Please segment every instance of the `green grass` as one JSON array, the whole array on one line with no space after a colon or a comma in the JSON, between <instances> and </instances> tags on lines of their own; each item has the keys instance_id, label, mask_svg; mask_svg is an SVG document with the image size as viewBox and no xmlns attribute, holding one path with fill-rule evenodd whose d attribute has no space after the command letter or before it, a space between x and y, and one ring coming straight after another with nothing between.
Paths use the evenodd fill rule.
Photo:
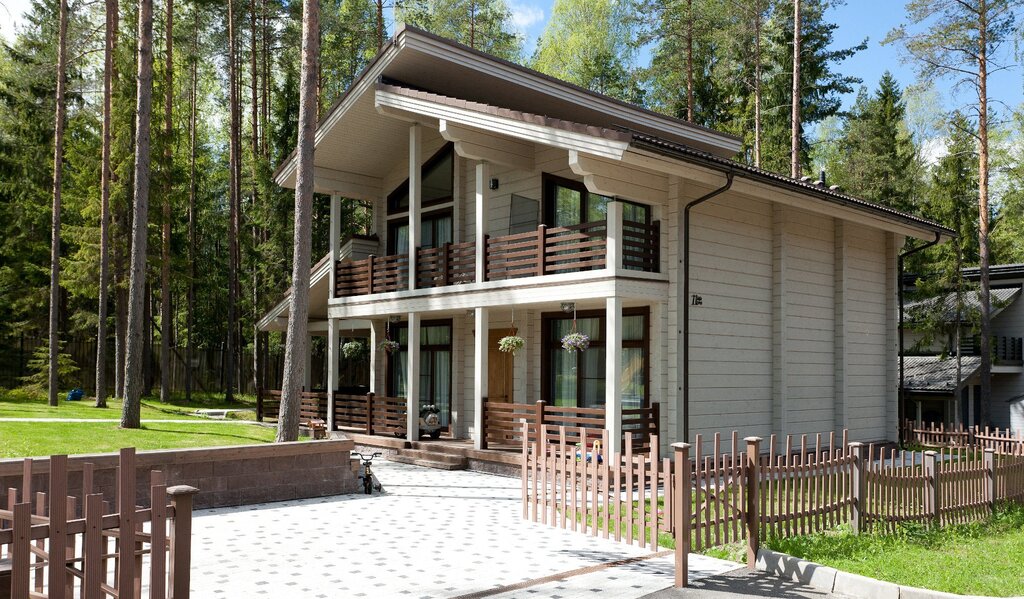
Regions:
<instances>
[{"instance_id":1,"label":"green grass","mask_svg":"<svg viewBox=\"0 0 1024 599\"><path fill-rule=\"evenodd\" d=\"M995 516L983 522L932 529L917 525L905 526L893 534L871 534L855 535L847 528L825 533L785 539L765 539L765 547L846 571L900 584L953 593L998 596L1024 595L1024 509L1021 505L1009 504L1000 507Z\"/></svg>"},{"instance_id":2,"label":"green grass","mask_svg":"<svg viewBox=\"0 0 1024 599\"><path fill-rule=\"evenodd\" d=\"M276 429L244 423L226 423L197 420L189 423L160 423L144 424L141 429L120 429L116 423L96 422L79 423L57 422L0 422L0 458L112 452L124 447L135 447L140 450L227 446L273 442Z\"/></svg>"},{"instance_id":3,"label":"green grass","mask_svg":"<svg viewBox=\"0 0 1024 599\"><path fill-rule=\"evenodd\" d=\"M63 401L63 396L56 407L49 406L45 394L24 389L4 390L0 389L0 418L64 418L87 419L119 419L121 412L121 401L109 399L107 408L95 408L93 400L84 400L76 402ZM183 394L174 394L170 402L164 403L153 397L143 398L141 415L142 419L201 419L193 414L197 409L255 409L255 399L251 396L238 396L235 402L225 402L222 395L208 394L193 394L192 402L185 402ZM232 414L233 419L255 419L255 412Z\"/></svg>"}]
</instances>

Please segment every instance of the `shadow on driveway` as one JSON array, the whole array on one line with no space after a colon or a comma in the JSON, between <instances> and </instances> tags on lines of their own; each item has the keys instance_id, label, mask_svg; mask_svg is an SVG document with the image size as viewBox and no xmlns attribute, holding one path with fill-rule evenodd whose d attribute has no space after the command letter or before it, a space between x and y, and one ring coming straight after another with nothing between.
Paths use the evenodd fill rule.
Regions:
<instances>
[{"instance_id":1,"label":"shadow on driveway","mask_svg":"<svg viewBox=\"0 0 1024 599\"><path fill-rule=\"evenodd\" d=\"M842 596L828 593L797 583L789 581L761 572L753 572L743 568L717 576L713 576L692 582L689 588L681 589L670 588L646 596L640 599L706 598L711 599L742 599L752 597L822 599Z\"/></svg>"}]
</instances>

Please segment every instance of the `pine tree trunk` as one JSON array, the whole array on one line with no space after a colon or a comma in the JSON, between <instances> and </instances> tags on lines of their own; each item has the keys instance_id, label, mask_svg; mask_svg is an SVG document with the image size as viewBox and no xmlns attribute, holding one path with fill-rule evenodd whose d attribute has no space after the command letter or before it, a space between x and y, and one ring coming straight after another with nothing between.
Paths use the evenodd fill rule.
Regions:
<instances>
[{"instance_id":1,"label":"pine tree trunk","mask_svg":"<svg viewBox=\"0 0 1024 599\"><path fill-rule=\"evenodd\" d=\"M292 291L290 299L285 356L283 390L277 436L277 442L292 441L298 439L300 399L305 370L310 366L305 361L308 338L308 322L313 188L314 144L317 116L317 75L319 68L319 0L303 0L302 47L300 81L300 105L298 131L296 188L295 193Z\"/></svg>"},{"instance_id":2,"label":"pine tree trunk","mask_svg":"<svg viewBox=\"0 0 1024 599\"><path fill-rule=\"evenodd\" d=\"M198 59L199 14L197 10L193 40L191 62L191 82L189 98L190 104L189 133L190 154L189 165L188 247L189 265L189 274L187 308L187 324L188 336L186 350L185 383L186 402L192 402L192 365L194 353L195 330L194 325L195 289L196 231L196 148Z\"/></svg>"},{"instance_id":3,"label":"pine tree trunk","mask_svg":"<svg viewBox=\"0 0 1024 599\"><path fill-rule=\"evenodd\" d=\"M376 16L377 50L379 54L384 44L384 23L383 10L384 0L376 0L376 9L377 11Z\"/></svg>"},{"instance_id":4,"label":"pine tree trunk","mask_svg":"<svg viewBox=\"0 0 1024 599\"><path fill-rule=\"evenodd\" d=\"M152 111L153 62L153 0L139 0L138 13L138 87L136 96L136 116L132 240L129 292L125 394L121 420L121 428L140 428L140 402L143 385L142 376L145 324L143 319L147 269L146 264L149 192L150 174L150 134Z\"/></svg>"},{"instance_id":5,"label":"pine tree trunk","mask_svg":"<svg viewBox=\"0 0 1024 599\"><path fill-rule=\"evenodd\" d=\"M228 0L228 68L230 121L229 144L229 203L229 260L228 321L226 330L225 381L225 400L231 402L234 398L234 393L236 362L237 308L239 256L238 246L239 240L240 167L239 163L240 145L240 116L238 87L236 26L234 15L235 0Z\"/></svg>"},{"instance_id":6,"label":"pine tree trunk","mask_svg":"<svg viewBox=\"0 0 1024 599\"><path fill-rule=\"evenodd\" d=\"M688 0L687 29L686 37L687 49L686 67L687 77L687 100L686 121L693 122L694 117L694 69L693 65L694 61L693 24L694 17L692 0Z\"/></svg>"},{"instance_id":7,"label":"pine tree trunk","mask_svg":"<svg viewBox=\"0 0 1024 599\"><path fill-rule=\"evenodd\" d=\"M794 0L794 25L793 48L792 97L791 134L791 177L795 179L800 177L801 172L800 163L801 94L801 88L800 84L801 74L801 18L800 14L801 0Z\"/></svg>"},{"instance_id":8,"label":"pine tree trunk","mask_svg":"<svg viewBox=\"0 0 1024 599\"><path fill-rule=\"evenodd\" d=\"M980 283L979 298L981 315L980 324L980 339L981 362L979 371L981 396L980 407L981 424L988 427L991 417L991 371L992 367L991 344L991 333L989 226L989 158L987 80L988 9L986 0L981 0L978 10L979 18L978 79L979 119L978 128L979 150L979 249Z\"/></svg>"},{"instance_id":9,"label":"pine tree trunk","mask_svg":"<svg viewBox=\"0 0 1024 599\"><path fill-rule=\"evenodd\" d=\"M51 254L49 308L49 343L48 386L49 406L58 406L59 343L60 307L60 262L62 181L64 150L66 69L67 53L67 32L68 10L67 0L60 0L58 35L58 49L55 120L53 186L51 233Z\"/></svg>"},{"instance_id":10,"label":"pine tree trunk","mask_svg":"<svg viewBox=\"0 0 1024 599\"><path fill-rule=\"evenodd\" d=\"M96 408L106 408L107 330L109 287L109 232L110 210L111 158L112 135L111 131L114 59L115 45L115 27L118 4L117 0L106 0L105 5L106 25L104 59L104 84L101 161L101 205L100 228L100 283L98 297L98 316L96 370Z\"/></svg>"},{"instance_id":11,"label":"pine tree trunk","mask_svg":"<svg viewBox=\"0 0 1024 599\"><path fill-rule=\"evenodd\" d=\"M250 42L251 64L251 116L252 190L252 206L254 213L258 214L260 177L263 160L260 150L259 91L258 47L257 42L258 35L257 20L257 0L250 0L250 25L251 35ZM254 390L260 391L259 331L258 324L261 306L260 299L260 281L258 264L252 264L253 335L254 347L252 355L252 379ZM258 222L254 218L251 233L254 250L260 246L260 228Z\"/></svg>"},{"instance_id":12,"label":"pine tree trunk","mask_svg":"<svg viewBox=\"0 0 1024 599\"><path fill-rule=\"evenodd\" d=\"M173 87L173 0L166 0L166 21L165 42L166 46L165 71L164 132L165 141L164 166L164 184L162 204L161 298L160 319L161 352L160 357L160 397L162 402L170 402L170 363L172 327L172 318L170 280L170 248L172 231L171 214L171 197L173 186L173 155L172 148L173 122L172 118L174 92Z\"/></svg>"},{"instance_id":13,"label":"pine tree trunk","mask_svg":"<svg viewBox=\"0 0 1024 599\"><path fill-rule=\"evenodd\" d=\"M754 15L754 120L754 166L760 168L761 164L762 130L762 72L761 39L762 15L760 0L755 0Z\"/></svg>"}]
</instances>

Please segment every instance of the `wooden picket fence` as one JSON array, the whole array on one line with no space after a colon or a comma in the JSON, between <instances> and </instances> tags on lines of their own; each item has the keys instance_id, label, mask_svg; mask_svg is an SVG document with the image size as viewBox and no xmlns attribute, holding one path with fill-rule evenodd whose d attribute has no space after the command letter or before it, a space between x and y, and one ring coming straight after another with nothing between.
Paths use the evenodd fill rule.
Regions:
<instances>
[{"instance_id":1,"label":"wooden picket fence","mask_svg":"<svg viewBox=\"0 0 1024 599\"><path fill-rule=\"evenodd\" d=\"M7 489L7 509L0 509L0 554L7 559L0 561L0 582L0 597L44 599L97 599L108 597L119 599L185 599L189 598L192 504L196 489L188 486L167 486L164 474L159 471L150 471L150 508L137 508L136 465L134 448L121 450L117 476L116 502L113 506L94 490L94 464L83 463L81 496L73 496L74 490L68 488L68 456L50 457L47 492L32 492L33 461L25 459L21 487Z\"/></svg>"},{"instance_id":2,"label":"wooden picket fence","mask_svg":"<svg viewBox=\"0 0 1024 599\"><path fill-rule=\"evenodd\" d=\"M964 447L979 446L983 448L991 448L1002 454L1024 455L1024 431L1017 431L995 427L968 427L961 424L923 423L907 420L903 426L902 437L905 443L919 445L930 448L949 447Z\"/></svg>"},{"instance_id":3,"label":"wooden picket fence","mask_svg":"<svg viewBox=\"0 0 1024 599\"><path fill-rule=\"evenodd\" d=\"M890 532L908 523L936 526L968 522L988 517L999 501L1024 501L1024 455L976 445L952 450L903 452L886 447L849 441L846 431L796 437L739 439L735 432L726 439L716 433L708 443L699 435L692 444L673 443L671 457L659 456L657 435L650 435L650 454L634 453L628 443L623 454L606 455L607 432L562 426L553 431L543 427L535 439L524 434L522 446L522 511L524 519L657 550L660 545L675 545L677 586L685 586L689 552L744 541L749 565L754 563L762 536L789 537L818 532L849 523L855 532L869 531Z\"/></svg>"}]
</instances>

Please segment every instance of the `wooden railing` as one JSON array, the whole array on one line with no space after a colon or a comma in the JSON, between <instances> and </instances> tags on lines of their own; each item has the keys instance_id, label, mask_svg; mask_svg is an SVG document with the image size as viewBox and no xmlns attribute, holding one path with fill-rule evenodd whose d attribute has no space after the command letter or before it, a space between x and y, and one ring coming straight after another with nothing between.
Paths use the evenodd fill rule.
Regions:
<instances>
[{"instance_id":1,"label":"wooden railing","mask_svg":"<svg viewBox=\"0 0 1024 599\"><path fill-rule=\"evenodd\" d=\"M141 590L148 587L147 597L152 599L189 598L192 506L196 488L184 486L167 487L164 472L150 471L150 508L137 508L136 462L134 448L121 449L114 508L94 486L94 468L92 463L83 464L81 493L68 487L68 456L52 456L49 460L49 481L45 492L33 492L33 460L25 460L22 487L7 489L7 509L0 509L0 554L10 559L10 571L0 575L1 595L17 598L63 599L108 597L142 597Z\"/></svg>"},{"instance_id":2,"label":"wooden railing","mask_svg":"<svg viewBox=\"0 0 1024 599\"><path fill-rule=\"evenodd\" d=\"M994 336L991 339L991 350L994 363L999 364L1015 365L1024 364L1024 337ZM960 348L963 355L981 355L980 336L966 337L961 341Z\"/></svg>"},{"instance_id":3,"label":"wooden railing","mask_svg":"<svg viewBox=\"0 0 1024 599\"><path fill-rule=\"evenodd\" d=\"M370 393L363 395L349 395L337 393L335 397L334 410L334 420L335 428L356 431L366 434L386 435L391 434L404 435L406 428L406 399L380 396Z\"/></svg>"},{"instance_id":4,"label":"wooden railing","mask_svg":"<svg viewBox=\"0 0 1024 599\"><path fill-rule=\"evenodd\" d=\"M257 396L257 420L262 421L267 418L279 418L282 390L261 390ZM302 391L300 411L305 411L312 415L312 404L316 401L316 414L319 419L327 422L328 409L327 404L327 393L323 391Z\"/></svg>"},{"instance_id":5,"label":"wooden railing","mask_svg":"<svg viewBox=\"0 0 1024 599\"><path fill-rule=\"evenodd\" d=\"M437 248L420 249L417 253L417 288L428 288L475 282L475 243L467 242L458 244L446 243Z\"/></svg>"},{"instance_id":6,"label":"wooden railing","mask_svg":"<svg viewBox=\"0 0 1024 599\"><path fill-rule=\"evenodd\" d=\"M583 408L552 406L541 400L533 404L519 404L484 400L484 448L493 445L517 446L522 442L523 420L528 423L528 441L532 443L543 428L550 434L560 427L566 427L574 443L578 441L579 429L588 429L598 434L606 425L604 408ZM654 403L648 408L622 409L623 447L629 446L631 451L646 453L650 451L649 440L651 434L657 434L659 429L660 411L658 403Z\"/></svg>"},{"instance_id":7,"label":"wooden railing","mask_svg":"<svg viewBox=\"0 0 1024 599\"><path fill-rule=\"evenodd\" d=\"M978 446L984 449L990 448L1001 454L1024 455L1024 432L998 428L956 425L917 423L908 419L904 424L902 438L905 443L921 445L930 448Z\"/></svg>"},{"instance_id":8,"label":"wooden railing","mask_svg":"<svg viewBox=\"0 0 1024 599\"><path fill-rule=\"evenodd\" d=\"M660 221L655 221L651 224L629 221L623 221L622 238L622 269L633 270L648 272L660 272Z\"/></svg>"},{"instance_id":9,"label":"wooden railing","mask_svg":"<svg viewBox=\"0 0 1024 599\"><path fill-rule=\"evenodd\" d=\"M607 221L596 221L578 225L551 228L541 225L536 231L487 239L486 258L486 280L503 280L606 268Z\"/></svg>"}]
</instances>

